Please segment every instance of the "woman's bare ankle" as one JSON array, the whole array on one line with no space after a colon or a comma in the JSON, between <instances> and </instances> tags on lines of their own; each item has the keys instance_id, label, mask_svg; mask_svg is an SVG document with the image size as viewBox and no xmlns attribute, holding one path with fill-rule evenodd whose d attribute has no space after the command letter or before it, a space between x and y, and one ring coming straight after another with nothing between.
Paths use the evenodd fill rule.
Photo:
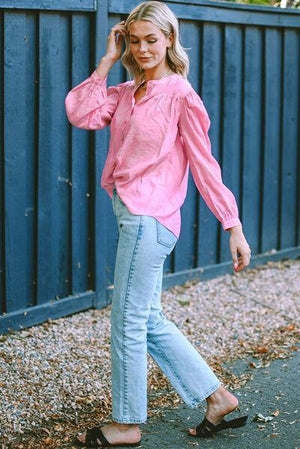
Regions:
<instances>
[{"instance_id":1,"label":"woman's bare ankle","mask_svg":"<svg viewBox=\"0 0 300 449\"><path fill-rule=\"evenodd\" d=\"M213 394L206 398L207 403L210 404L225 403L230 403L236 407L237 407L238 403L238 399L224 387L220 386Z\"/></svg>"},{"instance_id":2,"label":"woman's bare ankle","mask_svg":"<svg viewBox=\"0 0 300 449\"><path fill-rule=\"evenodd\" d=\"M124 431L132 429L137 428L139 429L139 425L135 423L119 423L115 421L112 421L112 424L118 428L119 430Z\"/></svg>"}]
</instances>

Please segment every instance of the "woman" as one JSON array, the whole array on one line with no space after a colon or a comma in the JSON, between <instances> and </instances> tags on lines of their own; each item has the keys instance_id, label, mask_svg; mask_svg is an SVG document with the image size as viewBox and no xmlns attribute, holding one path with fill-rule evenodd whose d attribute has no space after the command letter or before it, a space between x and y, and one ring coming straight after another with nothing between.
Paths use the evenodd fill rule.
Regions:
<instances>
[{"instance_id":1,"label":"woman","mask_svg":"<svg viewBox=\"0 0 300 449\"><path fill-rule=\"evenodd\" d=\"M106 53L91 76L70 91L66 98L66 110L69 121L78 128L96 130L111 125L111 141L100 183L112 199L113 210L117 220L119 235L114 277L114 289L111 308L112 420L111 424L87 430L76 438L77 445L92 447L123 446L139 446L141 439L139 424L147 421L147 351L163 371L184 401L194 409L205 399L208 405L205 419L196 428L188 430L190 435L202 437L209 436L226 427L238 427L245 424L247 417L226 421L222 418L238 406L238 399L227 391L200 355L174 324L164 317L160 301L164 261L174 248L180 233L180 210L186 195L189 166L196 185L209 208L222 223L224 230L230 230L230 246L235 270L240 271L250 263L250 248L243 234L235 199L231 191L223 184L219 165L212 155L208 133L210 121L202 101L187 79L189 60L179 41L178 21L166 4L156 1L140 3L130 14L127 19L113 26L109 35ZM121 62L135 79L106 88L107 75L112 66L121 57L123 37L126 46Z\"/></svg>"}]
</instances>

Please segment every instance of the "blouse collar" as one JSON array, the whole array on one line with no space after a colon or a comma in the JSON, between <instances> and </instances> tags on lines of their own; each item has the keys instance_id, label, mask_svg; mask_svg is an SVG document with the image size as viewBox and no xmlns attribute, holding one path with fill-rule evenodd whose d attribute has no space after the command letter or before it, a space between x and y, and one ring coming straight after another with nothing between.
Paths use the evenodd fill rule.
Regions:
<instances>
[{"instance_id":1,"label":"blouse collar","mask_svg":"<svg viewBox=\"0 0 300 449\"><path fill-rule=\"evenodd\" d=\"M166 84L172 78L180 76L176 73L173 73L167 76L163 76L162 78L158 79L149 80L147 83L147 84L146 93L154 87L158 85L158 86ZM138 85L136 85L133 80L133 84L134 90L135 92L144 82L145 81L141 81Z\"/></svg>"}]
</instances>

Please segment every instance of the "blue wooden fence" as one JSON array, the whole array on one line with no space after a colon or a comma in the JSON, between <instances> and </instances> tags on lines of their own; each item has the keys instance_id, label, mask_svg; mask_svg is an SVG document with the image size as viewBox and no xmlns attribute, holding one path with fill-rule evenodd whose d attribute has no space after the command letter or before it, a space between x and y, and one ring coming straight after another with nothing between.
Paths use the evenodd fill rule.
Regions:
<instances>
[{"instance_id":1,"label":"blue wooden fence","mask_svg":"<svg viewBox=\"0 0 300 449\"><path fill-rule=\"evenodd\" d=\"M73 128L66 119L63 100L71 88L88 77L104 54L110 27L124 19L138 1L104 0L0 0L0 37L1 43L0 62L1 140L0 205L1 234L0 239L0 333L6 333L93 307L102 308L110 303L113 284L114 261L117 243L117 227L108 195L100 186L100 179L108 149L109 129L92 132ZM189 80L202 97L211 118L210 136L214 155L221 165L224 182L236 196L245 235L252 249L252 265L286 257L300 257L299 170L299 110L300 10L252 6L222 2L173 0L167 3L179 18L183 45L190 48L191 67ZM163 288L194 278L203 279L232 271L229 236L201 198L190 174L187 198L182 208L182 232L175 249L166 261ZM109 73L108 85L115 84L129 79L119 61Z\"/></svg>"}]
</instances>

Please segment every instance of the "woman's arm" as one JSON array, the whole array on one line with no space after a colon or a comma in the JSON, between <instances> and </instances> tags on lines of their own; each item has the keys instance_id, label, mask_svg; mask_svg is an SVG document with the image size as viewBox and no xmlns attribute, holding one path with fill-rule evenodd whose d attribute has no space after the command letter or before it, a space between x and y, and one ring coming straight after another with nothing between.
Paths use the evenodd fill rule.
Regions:
<instances>
[{"instance_id":1,"label":"woman's arm","mask_svg":"<svg viewBox=\"0 0 300 449\"><path fill-rule=\"evenodd\" d=\"M210 209L222 224L225 231L230 229L230 249L235 271L240 271L250 263L251 251L242 231L242 225L239 219L238 209L234 195L223 183L220 166L211 153L211 145L208 133L210 125L210 119L202 101L198 94L192 89L187 94L183 101L182 109L178 124L184 146L189 162L194 181L199 191Z\"/></svg>"},{"instance_id":2,"label":"woman's arm","mask_svg":"<svg viewBox=\"0 0 300 449\"><path fill-rule=\"evenodd\" d=\"M190 89L183 100L181 112L178 125L182 140L189 162L192 175L196 185L206 204L222 224L224 230L228 230L235 226L242 225L239 216L238 209L234 195L223 183L220 166L217 161L213 156L211 150L211 145L208 133L210 122L209 116L201 99L194 89Z\"/></svg>"},{"instance_id":3,"label":"woman's arm","mask_svg":"<svg viewBox=\"0 0 300 449\"><path fill-rule=\"evenodd\" d=\"M109 125L111 121L119 101L120 85L107 88L107 77L109 70L113 63L110 59L103 57L100 62L96 70L88 78L78 85L73 88L67 95L65 99L65 106L68 119L72 125L81 129L94 130L101 129Z\"/></svg>"},{"instance_id":4,"label":"woman's arm","mask_svg":"<svg viewBox=\"0 0 300 449\"><path fill-rule=\"evenodd\" d=\"M117 86L112 86L107 89L106 82L109 71L116 61L121 57L122 51L122 37L125 33L124 26L124 21L113 26L108 37L108 42L106 54L101 60L95 71L84 81L72 89L67 95L65 99L65 106L68 119L75 126L79 128L91 130L101 129L109 125L117 107L122 83Z\"/></svg>"}]
</instances>

